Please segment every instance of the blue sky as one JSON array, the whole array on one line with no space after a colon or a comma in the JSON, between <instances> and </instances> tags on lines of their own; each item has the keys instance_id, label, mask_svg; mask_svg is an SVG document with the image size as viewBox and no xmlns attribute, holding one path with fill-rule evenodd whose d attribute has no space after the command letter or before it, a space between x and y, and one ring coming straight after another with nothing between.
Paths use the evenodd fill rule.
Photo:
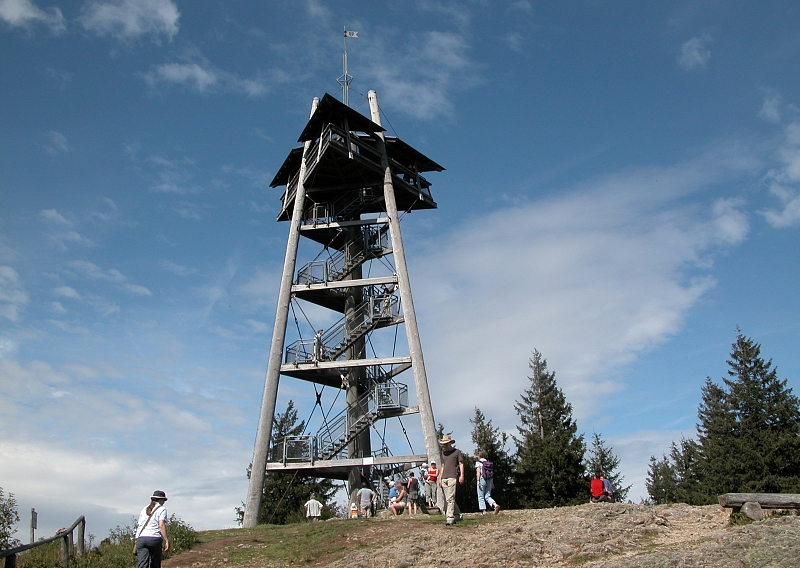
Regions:
<instances>
[{"instance_id":1,"label":"blue sky","mask_svg":"<svg viewBox=\"0 0 800 568\"><path fill-rule=\"evenodd\" d=\"M448 169L428 177L440 209L406 215L403 231L436 418L470 451L468 419L477 405L505 431L514 429L513 401L525 387L530 350L540 349L573 405L581 432L600 431L619 454L634 497L643 497L647 458L694 428L701 384L723 375L736 326L756 340L795 390L800 386L800 308L797 292L800 209L800 7L794 2L426 2L186 2L178 0L0 0L0 486L16 495L23 513L36 506L43 536L85 514L92 533L103 539L109 527L129 521L156 487L170 494L169 508L198 529L230 526L246 491L245 469L251 458L288 225L275 222L281 192L267 187L307 120L312 97L338 93L343 25L360 35L348 42L353 106L366 114L365 92L376 89L388 128ZM278 406L295 397L304 419L314 403L306 386L284 378ZM331 323L320 310L308 310L314 322Z\"/></svg>"}]
</instances>

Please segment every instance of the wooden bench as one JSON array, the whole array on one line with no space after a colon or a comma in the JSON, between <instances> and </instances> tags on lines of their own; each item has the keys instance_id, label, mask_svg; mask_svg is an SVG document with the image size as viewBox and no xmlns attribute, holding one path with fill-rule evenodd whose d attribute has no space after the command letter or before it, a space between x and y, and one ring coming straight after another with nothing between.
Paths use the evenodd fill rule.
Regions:
<instances>
[{"instance_id":1,"label":"wooden bench","mask_svg":"<svg viewBox=\"0 0 800 568\"><path fill-rule=\"evenodd\" d=\"M721 506L725 508L731 508L734 513L740 512L745 503L758 503L761 508L766 509L800 509L800 494L760 493L728 493L718 496L718 501Z\"/></svg>"}]
</instances>

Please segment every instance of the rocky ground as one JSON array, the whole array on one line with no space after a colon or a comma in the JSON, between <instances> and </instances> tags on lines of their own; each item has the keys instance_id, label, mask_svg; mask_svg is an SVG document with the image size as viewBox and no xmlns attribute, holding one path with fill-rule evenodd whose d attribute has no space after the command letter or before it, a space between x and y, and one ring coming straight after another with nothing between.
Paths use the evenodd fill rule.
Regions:
<instances>
[{"instance_id":1,"label":"rocky ground","mask_svg":"<svg viewBox=\"0 0 800 568\"><path fill-rule=\"evenodd\" d=\"M540 510L508 511L484 517L469 515L455 527L445 527L442 517L408 517L373 519L337 536L331 545L339 550L338 554L317 558L308 565L342 568L396 568L424 566L495 567L537 566L634 567L800 567L800 516L775 517L743 526L730 526L730 512L718 506L694 507L686 505L650 506L627 504L587 504L582 506ZM226 559L227 551L244 545L234 538L210 543L165 562L165 568L207 568L233 565ZM278 566L253 557L248 566Z\"/></svg>"}]
</instances>

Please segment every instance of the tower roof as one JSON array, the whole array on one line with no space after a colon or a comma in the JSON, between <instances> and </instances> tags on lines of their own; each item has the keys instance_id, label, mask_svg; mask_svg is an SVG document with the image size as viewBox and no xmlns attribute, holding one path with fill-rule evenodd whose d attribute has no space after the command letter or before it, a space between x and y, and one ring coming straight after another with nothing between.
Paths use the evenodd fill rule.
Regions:
<instances>
[{"instance_id":1,"label":"tower roof","mask_svg":"<svg viewBox=\"0 0 800 568\"><path fill-rule=\"evenodd\" d=\"M385 129L360 113L339 101L332 96L326 93L300 135L298 142L303 142L316 139L326 123L332 123L343 127L346 118L349 130L370 133L381 132Z\"/></svg>"}]
</instances>

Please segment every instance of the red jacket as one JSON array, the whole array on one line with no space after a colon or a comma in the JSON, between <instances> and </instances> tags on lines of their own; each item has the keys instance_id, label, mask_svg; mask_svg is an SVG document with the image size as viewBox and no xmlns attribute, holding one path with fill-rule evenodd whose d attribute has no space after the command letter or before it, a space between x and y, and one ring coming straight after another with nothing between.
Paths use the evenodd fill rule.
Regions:
<instances>
[{"instance_id":1,"label":"red jacket","mask_svg":"<svg viewBox=\"0 0 800 568\"><path fill-rule=\"evenodd\" d=\"M591 480L591 495L594 497L598 497L604 495L604 489L603 482L600 478L596 478Z\"/></svg>"}]
</instances>

